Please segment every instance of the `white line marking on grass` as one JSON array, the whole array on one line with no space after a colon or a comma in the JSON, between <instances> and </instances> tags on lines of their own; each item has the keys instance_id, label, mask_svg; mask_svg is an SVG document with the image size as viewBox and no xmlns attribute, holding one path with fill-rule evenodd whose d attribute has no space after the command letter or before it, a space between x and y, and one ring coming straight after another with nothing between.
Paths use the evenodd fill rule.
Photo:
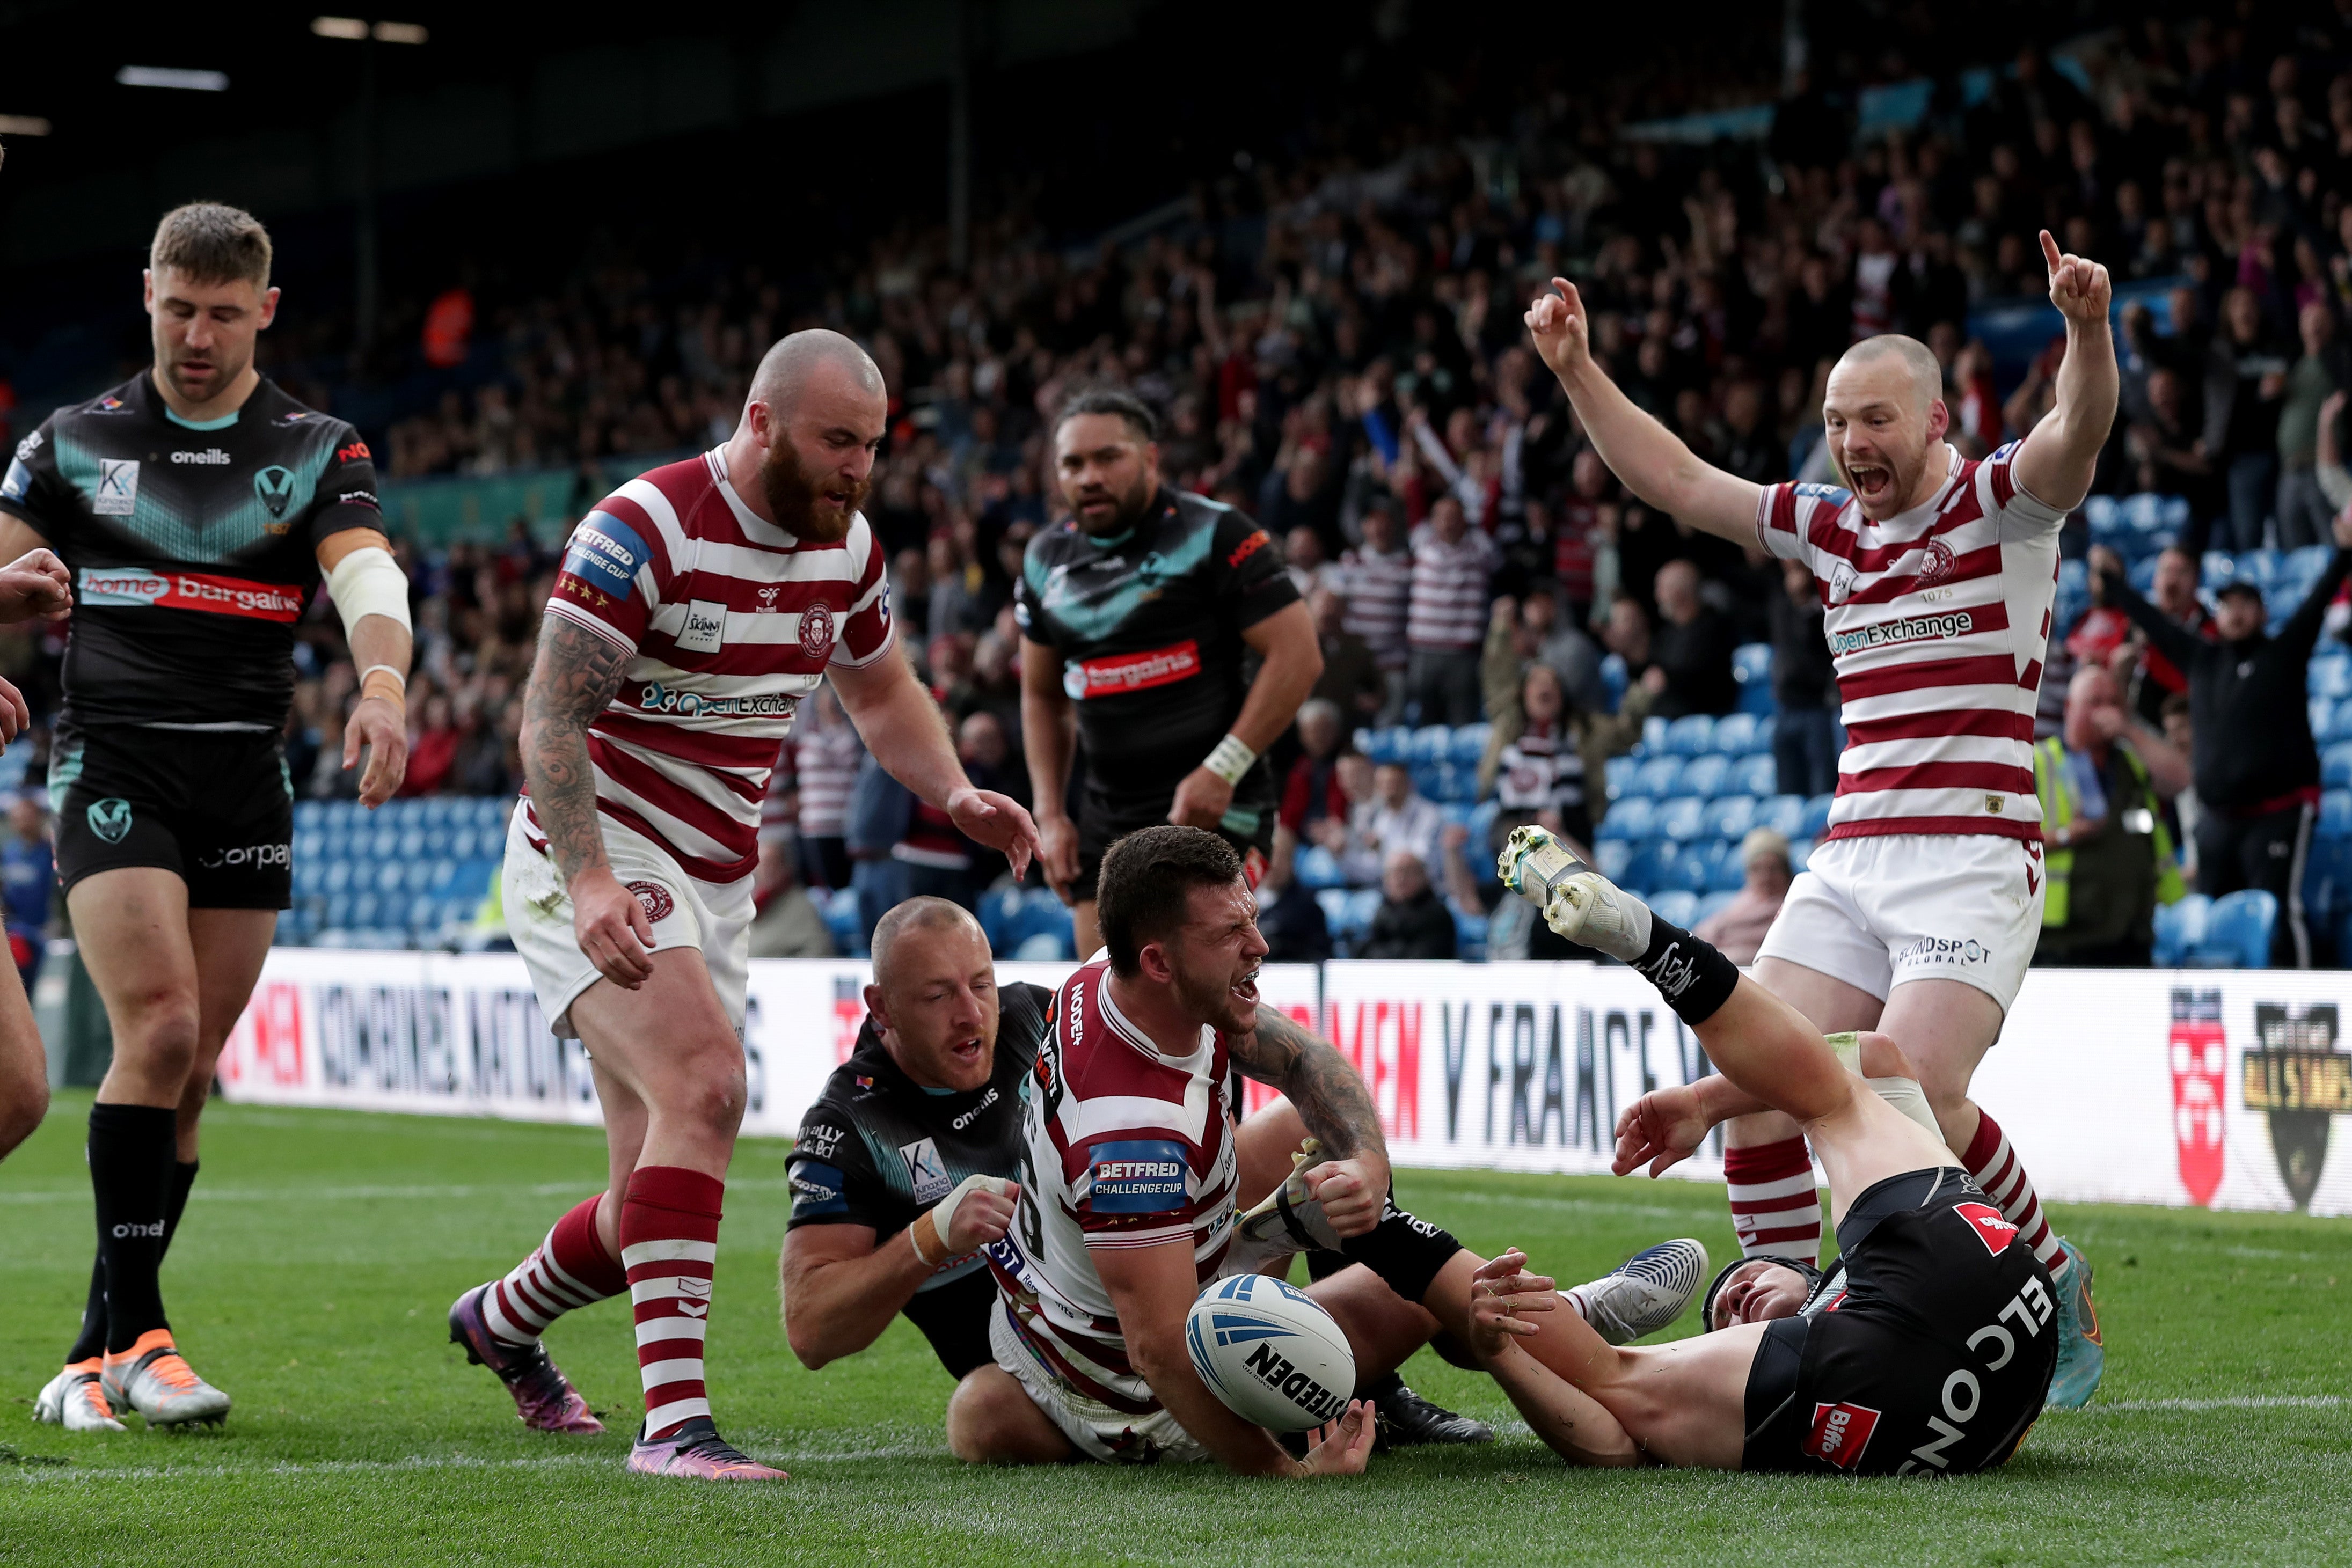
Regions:
<instances>
[{"instance_id":1,"label":"white line marking on grass","mask_svg":"<svg viewBox=\"0 0 2352 1568\"><path fill-rule=\"evenodd\" d=\"M2057 1410L2051 1413L2089 1415L2179 1411L2251 1410L2275 1408L2336 1408L2347 1403L2344 1396L2251 1396L2198 1398L2168 1398L2137 1400L2101 1401L2076 1411Z\"/></svg>"},{"instance_id":2,"label":"white line marking on grass","mask_svg":"<svg viewBox=\"0 0 2352 1568\"><path fill-rule=\"evenodd\" d=\"M522 1185L385 1185L325 1188L305 1187L199 1187L192 1196L194 1200L209 1203L248 1203L402 1200L530 1196L534 1197L582 1196L599 1189L592 1181L574 1181ZM78 1187L0 1193L0 1206L89 1201L88 1187ZM740 1178L727 1183L730 1191L784 1191L790 1186L786 1178Z\"/></svg>"},{"instance_id":3,"label":"white line marking on grass","mask_svg":"<svg viewBox=\"0 0 2352 1568\"><path fill-rule=\"evenodd\" d=\"M414 1456L394 1460L332 1460L257 1462L248 1465L210 1465L90 1467L43 1464L0 1468L0 1476L27 1484L64 1482L83 1483L320 1475L378 1474L448 1470L536 1469L591 1466L618 1470L624 1463L622 1455L597 1453L496 1458L462 1455ZM771 1449L761 1444L764 1456L784 1465L841 1463L887 1459L946 1458L947 1450L942 1441L795 1451Z\"/></svg>"}]
</instances>

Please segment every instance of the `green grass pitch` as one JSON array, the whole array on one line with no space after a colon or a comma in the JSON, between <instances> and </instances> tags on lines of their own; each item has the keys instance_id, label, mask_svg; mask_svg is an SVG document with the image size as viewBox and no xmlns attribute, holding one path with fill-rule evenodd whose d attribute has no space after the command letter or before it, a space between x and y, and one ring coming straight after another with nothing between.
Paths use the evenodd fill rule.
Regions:
<instances>
[{"instance_id":1,"label":"green grass pitch","mask_svg":"<svg viewBox=\"0 0 2352 1568\"><path fill-rule=\"evenodd\" d=\"M626 1477L620 1465L637 1402L627 1312L609 1302L559 1322L551 1348L615 1431L591 1440L525 1433L496 1382L446 1343L445 1309L457 1291L510 1266L565 1206L600 1185L603 1151L593 1130L219 1105L208 1115L204 1172L164 1277L180 1343L237 1405L219 1434L69 1436L30 1421L30 1402L69 1342L89 1267L89 1200L79 1151L88 1096L63 1096L37 1136L0 1169L0 1563L1863 1563L2347 1561L2352 1541L2352 1223L2059 1206L2055 1218L2096 1262L2111 1352L2105 1387L2090 1412L2047 1414L2015 1463L1988 1478L1899 1481L1569 1470L1528 1436L1491 1385L1423 1354L1406 1371L1418 1387L1503 1427L1493 1447L1379 1457L1363 1479L1304 1483L1237 1480L1209 1469L979 1470L954 1464L940 1437L949 1381L903 1322L866 1354L812 1375L791 1359L778 1328L774 1265L786 1210L783 1144L751 1141L738 1153L718 1271L710 1384L723 1431L747 1449L793 1470L789 1484L736 1490ZM1517 1242L1566 1280L1599 1272L1654 1239L1692 1232L1722 1255L1731 1243L1719 1189L1694 1184L1402 1172L1402 1197L1486 1252Z\"/></svg>"}]
</instances>

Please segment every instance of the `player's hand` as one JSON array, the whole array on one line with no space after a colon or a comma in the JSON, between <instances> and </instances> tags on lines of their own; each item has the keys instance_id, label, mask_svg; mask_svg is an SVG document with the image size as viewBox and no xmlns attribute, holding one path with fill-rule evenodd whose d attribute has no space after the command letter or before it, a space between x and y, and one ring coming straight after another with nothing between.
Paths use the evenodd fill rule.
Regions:
<instances>
[{"instance_id":1,"label":"player's hand","mask_svg":"<svg viewBox=\"0 0 2352 1568\"><path fill-rule=\"evenodd\" d=\"M1526 1273L1527 1254L1513 1247L1480 1267L1473 1275L1469 1316L1471 1348L1482 1360L1490 1360L1505 1352L1516 1339L1532 1337L1540 1332L1540 1325L1531 1320L1530 1314L1556 1311L1559 1301L1553 1278Z\"/></svg>"},{"instance_id":2,"label":"player's hand","mask_svg":"<svg viewBox=\"0 0 2352 1568\"><path fill-rule=\"evenodd\" d=\"M1614 1175L1624 1176L1647 1162L1653 1177L1693 1154L1711 1129L1693 1085L1677 1085L1653 1091L1622 1112L1616 1126L1616 1148L1612 1168Z\"/></svg>"},{"instance_id":3,"label":"player's hand","mask_svg":"<svg viewBox=\"0 0 2352 1568\"><path fill-rule=\"evenodd\" d=\"M34 619L54 622L67 618L73 607L69 573L60 559L48 549L35 549L0 570L0 622L13 622Z\"/></svg>"},{"instance_id":4,"label":"player's hand","mask_svg":"<svg viewBox=\"0 0 2352 1568\"><path fill-rule=\"evenodd\" d=\"M2040 232L2040 241L2049 274L2049 295L2052 302L2073 326L2106 325L2112 299L2112 286L2106 267L2072 254L2063 254L2049 230Z\"/></svg>"},{"instance_id":5,"label":"player's hand","mask_svg":"<svg viewBox=\"0 0 2352 1568\"><path fill-rule=\"evenodd\" d=\"M1384 1208L1390 1176L1386 1160L1379 1155L1362 1155L1319 1163L1302 1174L1307 1191L1319 1202L1334 1230L1344 1239L1366 1234L1377 1227Z\"/></svg>"},{"instance_id":6,"label":"player's hand","mask_svg":"<svg viewBox=\"0 0 2352 1568\"><path fill-rule=\"evenodd\" d=\"M1067 904L1076 903L1071 890L1078 873L1079 848L1076 826L1067 815L1059 813L1041 818L1036 824L1039 837L1039 860L1048 886Z\"/></svg>"},{"instance_id":7,"label":"player's hand","mask_svg":"<svg viewBox=\"0 0 2352 1568\"><path fill-rule=\"evenodd\" d=\"M1003 1238L1009 1231L1017 1206L1020 1190L1017 1183L1006 1181L1002 1194L981 1187L969 1195L956 1207L950 1225L941 1239L950 1257L962 1257Z\"/></svg>"},{"instance_id":8,"label":"player's hand","mask_svg":"<svg viewBox=\"0 0 2352 1568\"><path fill-rule=\"evenodd\" d=\"M1181 781L1173 798L1167 820L1171 823L1214 831L1231 806L1235 787L1204 767L1196 767Z\"/></svg>"},{"instance_id":9,"label":"player's hand","mask_svg":"<svg viewBox=\"0 0 2352 1568\"><path fill-rule=\"evenodd\" d=\"M1562 380L1591 364L1587 319L1577 287L1562 277L1551 279L1554 293L1540 296L1532 301L1524 318L1538 353L1546 364Z\"/></svg>"},{"instance_id":10,"label":"player's hand","mask_svg":"<svg viewBox=\"0 0 2352 1568\"><path fill-rule=\"evenodd\" d=\"M342 768L348 771L358 764L362 745L369 749L368 764L361 781L359 800L370 810L381 806L396 793L404 779L408 749L404 714L387 698L369 695L356 704L345 726Z\"/></svg>"},{"instance_id":11,"label":"player's hand","mask_svg":"<svg viewBox=\"0 0 2352 1568\"><path fill-rule=\"evenodd\" d=\"M571 883L575 935L579 947L605 978L627 990L639 989L652 975L651 950L655 938L651 921L636 895L620 883L608 866L598 865L583 870Z\"/></svg>"},{"instance_id":12,"label":"player's hand","mask_svg":"<svg viewBox=\"0 0 2352 1568\"><path fill-rule=\"evenodd\" d=\"M1027 810L1008 796L968 786L953 790L943 805L960 831L968 838L1005 853L1015 882L1024 877L1031 859L1039 850L1039 831Z\"/></svg>"},{"instance_id":13,"label":"player's hand","mask_svg":"<svg viewBox=\"0 0 2352 1568\"><path fill-rule=\"evenodd\" d=\"M12 741L29 727L31 721L28 705L16 687L4 679L0 679L0 751L4 751L7 742Z\"/></svg>"},{"instance_id":14,"label":"player's hand","mask_svg":"<svg viewBox=\"0 0 2352 1568\"><path fill-rule=\"evenodd\" d=\"M1304 1475L1350 1475L1363 1473L1371 1451L1375 1434L1374 1409L1369 1401L1351 1400L1345 1415L1325 1426L1313 1436L1302 1464Z\"/></svg>"}]
</instances>

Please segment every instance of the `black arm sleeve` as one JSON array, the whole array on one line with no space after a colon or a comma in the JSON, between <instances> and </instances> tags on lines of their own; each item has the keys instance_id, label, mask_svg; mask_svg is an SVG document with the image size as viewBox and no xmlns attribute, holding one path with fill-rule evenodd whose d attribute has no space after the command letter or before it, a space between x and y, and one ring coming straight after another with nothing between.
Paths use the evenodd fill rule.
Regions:
<instances>
[{"instance_id":1,"label":"black arm sleeve","mask_svg":"<svg viewBox=\"0 0 2352 1568\"><path fill-rule=\"evenodd\" d=\"M1218 524L1213 538L1215 597L1231 604L1236 626L1244 630L1300 599L1286 569L1279 543L1245 514L1231 511Z\"/></svg>"},{"instance_id":2,"label":"black arm sleeve","mask_svg":"<svg viewBox=\"0 0 2352 1568\"><path fill-rule=\"evenodd\" d=\"M2327 610L2352 565L2352 550L2338 549L2334 552L2326 570L2278 636L2283 650L2296 660L2307 660L2314 648Z\"/></svg>"},{"instance_id":3,"label":"black arm sleeve","mask_svg":"<svg viewBox=\"0 0 2352 1568\"><path fill-rule=\"evenodd\" d=\"M2185 673L2190 669L2200 650L2208 645L2203 639L2178 624L2146 599L2142 598L2120 574L2102 574L2101 580L2105 601L2123 612L2148 638L2159 653Z\"/></svg>"}]
</instances>

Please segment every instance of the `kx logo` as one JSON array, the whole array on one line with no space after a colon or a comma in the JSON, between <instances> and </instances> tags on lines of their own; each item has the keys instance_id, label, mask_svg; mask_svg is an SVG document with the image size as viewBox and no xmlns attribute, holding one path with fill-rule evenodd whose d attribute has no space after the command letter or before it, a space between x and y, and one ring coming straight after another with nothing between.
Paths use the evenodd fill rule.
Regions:
<instances>
[{"instance_id":1,"label":"kx logo","mask_svg":"<svg viewBox=\"0 0 2352 1568\"><path fill-rule=\"evenodd\" d=\"M94 801L87 810L87 821L92 832L109 843L120 843L127 834L132 823L132 810L128 801L118 797Z\"/></svg>"},{"instance_id":2,"label":"kx logo","mask_svg":"<svg viewBox=\"0 0 2352 1568\"><path fill-rule=\"evenodd\" d=\"M273 518L282 518L292 502L295 488L294 475L282 465L269 465L257 472L254 483L257 496Z\"/></svg>"}]
</instances>

